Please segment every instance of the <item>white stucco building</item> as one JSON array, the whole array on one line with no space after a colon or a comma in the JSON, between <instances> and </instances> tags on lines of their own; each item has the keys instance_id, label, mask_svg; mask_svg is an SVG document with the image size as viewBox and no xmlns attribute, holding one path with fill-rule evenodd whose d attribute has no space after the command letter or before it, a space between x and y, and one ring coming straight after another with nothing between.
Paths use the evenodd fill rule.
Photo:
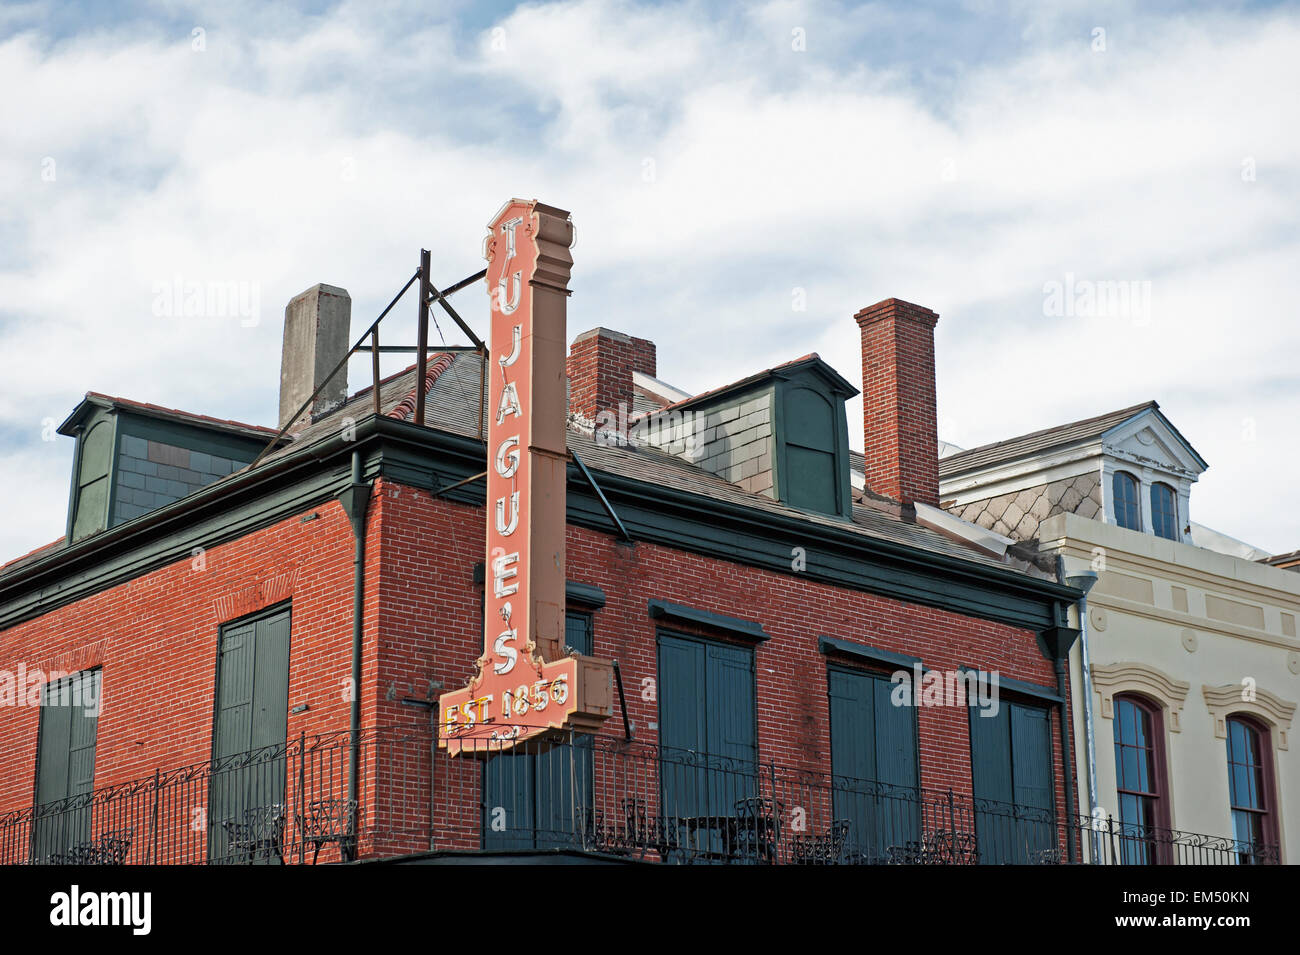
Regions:
<instances>
[{"instance_id":1,"label":"white stucco building","mask_svg":"<svg viewBox=\"0 0 1300 955\"><path fill-rule=\"evenodd\" d=\"M986 529L995 544L1021 542L1061 558L1062 575L1077 586L1090 587L1071 661L1079 807L1106 830L1095 851L1132 862L1300 861L1300 760L1289 739L1300 690L1300 573L1267 563L1265 552L1190 521L1192 486L1208 465L1153 402L950 455L940 460L941 499L947 512Z\"/></svg>"}]
</instances>

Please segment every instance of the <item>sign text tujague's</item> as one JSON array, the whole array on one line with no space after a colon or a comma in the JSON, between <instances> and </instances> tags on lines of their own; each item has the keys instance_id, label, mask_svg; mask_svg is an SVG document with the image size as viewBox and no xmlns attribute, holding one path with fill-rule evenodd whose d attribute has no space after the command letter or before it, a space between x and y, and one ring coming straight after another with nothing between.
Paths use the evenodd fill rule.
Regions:
<instances>
[{"instance_id":1,"label":"sign text tujague's","mask_svg":"<svg viewBox=\"0 0 1300 955\"><path fill-rule=\"evenodd\" d=\"M567 212L535 201L512 200L493 218L485 243L490 310L489 357L485 364L488 423L487 518L484 648L469 686L440 696L441 731L439 744L451 753L487 754L511 748L519 741L561 728L592 730L612 711L610 664L564 651L566 488L566 309L573 229Z\"/></svg>"}]
</instances>

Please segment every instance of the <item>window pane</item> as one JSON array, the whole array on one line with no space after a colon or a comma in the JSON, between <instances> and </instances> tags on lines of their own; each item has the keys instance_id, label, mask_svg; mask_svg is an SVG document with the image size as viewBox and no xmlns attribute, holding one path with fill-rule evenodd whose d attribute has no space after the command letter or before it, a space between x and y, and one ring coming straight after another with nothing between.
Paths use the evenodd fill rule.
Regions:
<instances>
[{"instance_id":1,"label":"window pane","mask_svg":"<svg viewBox=\"0 0 1300 955\"><path fill-rule=\"evenodd\" d=\"M1172 488L1165 484L1157 483L1151 486L1151 503L1153 531L1157 536L1174 540L1178 538L1176 503L1176 498Z\"/></svg>"},{"instance_id":2,"label":"window pane","mask_svg":"<svg viewBox=\"0 0 1300 955\"><path fill-rule=\"evenodd\" d=\"M1228 719L1228 762L1231 804L1234 810L1242 809L1262 813L1267 810L1263 780L1263 768L1260 733L1242 720Z\"/></svg>"},{"instance_id":3,"label":"window pane","mask_svg":"<svg viewBox=\"0 0 1300 955\"><path fill-rule=\"evenodd\" d=\"M1124 472L1116 472L1113 477L1113 490L1115 517L1118 525L1127 529L1140 530L1140 507L1138 497L1138 485L1136 479Z\"/></svg>"},{"instance_id":4,"label":"window pane","mask_svg":"<svg viewBox=\"0 0 1300 955\"><path fill-rule=\"evenodd\" d=\"M1119 819L1122 831L1121 860L1127 864L1152 864L1158 861L1152 830L1157 825L1161 783L1156 772L1156 746L1160 744L1153 730L1155 725L1153 714L1143 705L1135 700L1120 697L1114 701L1114 732Z\"/></svg>"}]
</instances>

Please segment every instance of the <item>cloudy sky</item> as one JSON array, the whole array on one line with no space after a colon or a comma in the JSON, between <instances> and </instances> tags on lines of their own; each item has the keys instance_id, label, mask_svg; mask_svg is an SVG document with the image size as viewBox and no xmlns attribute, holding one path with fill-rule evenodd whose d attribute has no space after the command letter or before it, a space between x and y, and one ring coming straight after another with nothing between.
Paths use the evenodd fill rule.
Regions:
<instances>
[{"instance_id":1,"label":"cloudy sky","mask_svg":"<svg viewBox=\"0 0 1300 955\"><path fill-rule=\"evenodd\" d=\"M854 310L893 295L936 309L940 435L964 448L1154 398L1212 466L1193 490L1191 518L1274 552L1300 548L1300 514L1289 492L1300 469L1300 325L1291 312L1299 298L1300 8L1265 4L902 2L637 3L612 0L530 3L183 4L56 5L39 2L0 5L0 483L7 503L0 529L0 562L60 536L64 529L72 440L48 435L90 389L228 418L275 424L283 304L316 281L347 287L359 332L432 249L435 281L446 285L479 269L484 224L509 196L534 197L572 210L578 232L570 333L602 324L657 341L661 377L696 392L814 350L856 383L860 370ZM239 306L211 316L168 307L163 290L176 284L237 285ZM1055 308L1047 290L1070 281L1076 289L1131 288L1128 302ZM413 338L415 298L405 303L386 341ZM487 298L473 288L458 300L482 331ZM860 404L853 404L850 432L860 448Z\"/></svg>"}]
</instances>

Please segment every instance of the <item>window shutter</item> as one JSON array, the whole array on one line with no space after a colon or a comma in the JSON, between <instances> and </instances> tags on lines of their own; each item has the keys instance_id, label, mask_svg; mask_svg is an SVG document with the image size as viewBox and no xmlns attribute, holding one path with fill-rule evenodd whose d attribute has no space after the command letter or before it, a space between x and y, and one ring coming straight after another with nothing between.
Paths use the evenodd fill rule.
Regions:
<instances>
[{"instance_id":1,"label":"window shutter","mask_svg":"<svg viewBox=\"0 0 1300 955\"><path fill-rule=\"evenodd\" d=\"M252 735L255 646L255 624L250 622L225 629L221 632L217 684L218 699L214 748L214 758L219 761L246 751L250 748Z\"/></svg>"},{"instance_id":2,"label":"window shutter","mask_svg":"<svg viewBox=\"0 0 1300 955\"><path fill-rule=\"evenodd\" d=\"M1053 802L1051 762L1050 719L1048 711L1038 708L1013 704L1010 708L1013 764L1014 801L1017 805L1051 811Z\"/></svg>"},{"instance_id":3,"label":"window shutter","mask_svg":"<svg viewBox=\"0 0 1300 955\"><path fill-rule=\"evenodd\" d=\"M37 806L34 833L34 859L39 862L54 853L61 853L91 837L92 808L89 804L70 806L64 801L80 796L87 796L93 792L100 680L100 670L80 672L62 680L47 684L42 689L40 721L38 732L38 772L35 801Z\"/></svg>"},{"instance_id":4,"label":"window shutter","mask_svg":"<svg viewBox=\"0 0 1300 955\"><path fill-rule=\"evenodd\" d=\"M287 730L290 610L284 610L222 628L219 634L216 719L213 743L214 769L208 785L209 858L213 861L245 862L249 860L230 857L229 828L248 824L250 812L262 813L285 801L286 771L285 747ZM258 751L250 760L235 758Z\"/></svg>"},{"instance_id":5,"label":"window shutter","mask_svg":"<svg viewBox=\"0 0 1300 955\"><path fill-rule=\"evenodd\" d=\"M287 731L289 642L289 616L287 612L257 620L253 660L253 699L250 749L285 744Z\"/></svg>"},{"instance_id":6,"label":"window shutter","mask_svg":"<svg viewBox=\"0 0 1300 955\"><path fill-rule=\"evenodd\" d=\"M879 676L863 672L830 669L832 769L834 781L834 816L850 822L848 841L852 856L861 861L879 861L887 857L889 848L917 841L918 833L916 722L914 707L893 705L892 684Z\"/></svg>"}]
</instances>

